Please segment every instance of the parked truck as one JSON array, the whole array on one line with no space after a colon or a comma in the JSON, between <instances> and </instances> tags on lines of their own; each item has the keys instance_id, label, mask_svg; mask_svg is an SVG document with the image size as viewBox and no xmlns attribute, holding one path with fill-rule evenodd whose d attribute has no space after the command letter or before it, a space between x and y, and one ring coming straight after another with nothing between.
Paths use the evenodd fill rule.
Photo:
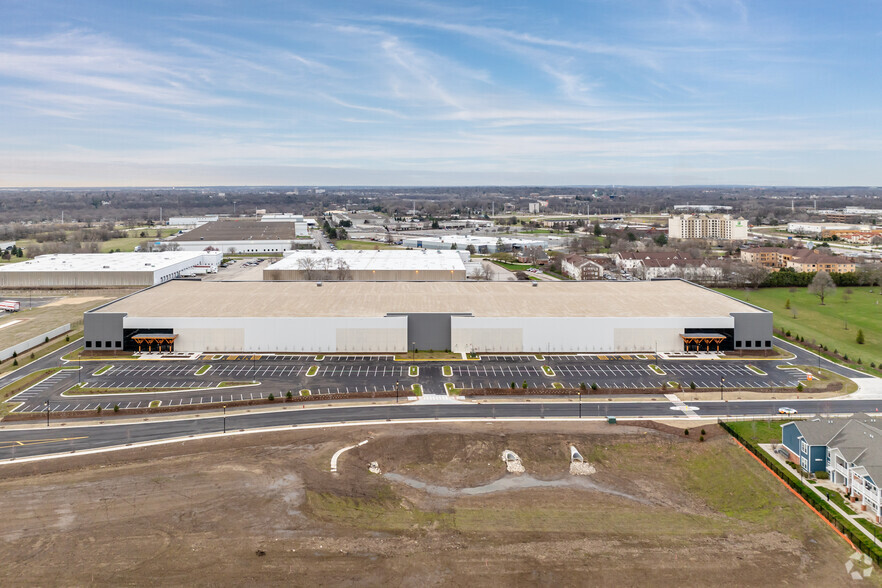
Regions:
<instances>
[{"instance_id":1,"label":"parked truck","mask_svg":"<svg viewBox=\"0 0 882 588\"><path fill-rule=\"evenodd\" d=\"M12 300L5 300L0 303L0 310L7 312L16 312L20 310L20 302Z\"/></svg>"}]
</instances>

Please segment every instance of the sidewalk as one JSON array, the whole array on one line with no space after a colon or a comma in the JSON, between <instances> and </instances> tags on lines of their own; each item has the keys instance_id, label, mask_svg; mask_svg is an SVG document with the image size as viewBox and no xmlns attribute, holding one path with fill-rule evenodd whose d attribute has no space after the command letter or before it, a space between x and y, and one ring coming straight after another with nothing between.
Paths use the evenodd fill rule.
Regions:
<instances>
[{"instance_id":1,"label":"sidewalk","mask_svg":"<svg viewBox=\"0 0 882 588\"><path fill-rule=\"evenodd\" d=\"M878 546L882 547L882 539L875 537L871 531L856 521L859 519L870 520L859 515L850 515L845 512L835 503L829 500L824 493L822 493L816 485L804 481L804 486L808 488L812 491L829 506L846 519L850 521L857 529L865 535ZM760 444L759 447L780 464L786 470L790 470L790 467L782 456L774 451L771 444Z\"/></svg>"}]
</instances>

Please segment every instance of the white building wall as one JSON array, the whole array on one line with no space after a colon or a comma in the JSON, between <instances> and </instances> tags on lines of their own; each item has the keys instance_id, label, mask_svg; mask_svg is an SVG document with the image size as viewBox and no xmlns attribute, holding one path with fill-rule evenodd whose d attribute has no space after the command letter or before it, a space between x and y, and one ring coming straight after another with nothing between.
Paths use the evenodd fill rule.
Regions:
<instances>
[{"instance_id":1,"label":"white building wall","mask_svg":"<svg viewBox=\"0 0 882 588\"><path fill-rule=\"evenodd\" d=\"M453 316L451 320L451 345L454 352L484 351L507 352L593 352L680 351L684 348L680 336L688 328L698 328L708 330L734 328L734 317L705 317L695 318L683 317L661 318L634 317L534 318L490 318Z\"/></svg>"},{"instance_id":2,"label":"white building wall","mask_svg":"<svg viewBox=\"0 0 882 588\"><path fill-rule=\"evenodd\" d=\"M307 318L289 317L198 318L194 317L155 318L139 317L125 317L124 328L170 328L178 337L175 342L175 350L189 352L271 352L407 352L407 316L398 317L350 318L316 317Z\"/></svg>"},{"instance_id":3,"label":"white building wall","mask_svg":"<svg viewBox=\"0 0 882 588\"><path fill-rule=\"evenodd\" d=\"M203 251L208 247L212 247L219 250L224 254L237 253L277 253L292 249L293 240L252 240L230 241L211 241L207 240L193 241L176 241L171 242L178 245L181 251ZM303 239L295 241L298 245L307 244L312 244L311 240Z\"/></svg>"}]
</instances>

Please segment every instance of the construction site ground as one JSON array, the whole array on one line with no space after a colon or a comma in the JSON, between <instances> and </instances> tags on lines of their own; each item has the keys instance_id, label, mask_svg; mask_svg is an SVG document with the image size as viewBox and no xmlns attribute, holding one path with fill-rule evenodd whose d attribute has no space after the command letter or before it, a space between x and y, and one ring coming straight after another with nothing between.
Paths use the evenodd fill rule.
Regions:
<instances>
[{"instance_id":1,"label":"construction site ground","mask_svg":"<svg viewBox=\"0 0 882 588\"><path fill-rule=\"evenodd\" d=\"M280 584L354 586L519 585L850 585L845 563L854 551L820 519L712 423L694 423L688 437L677 430L594 423L517 423L463 424L438 422L415 425L349 427L250 434L1 466L0 482L0 557L5 585L177 585ZM569 475L570 444L575 446L597 473L578 477ZM501 455L506 448L518 453L526 474L506 474ZM332 454L365 440L369 441L340 455L337 474L329 472ZM865 584L881 585L878 569ZM368 472L370 462L377 462L381 474Z\"/></svg>"}]
</instances>

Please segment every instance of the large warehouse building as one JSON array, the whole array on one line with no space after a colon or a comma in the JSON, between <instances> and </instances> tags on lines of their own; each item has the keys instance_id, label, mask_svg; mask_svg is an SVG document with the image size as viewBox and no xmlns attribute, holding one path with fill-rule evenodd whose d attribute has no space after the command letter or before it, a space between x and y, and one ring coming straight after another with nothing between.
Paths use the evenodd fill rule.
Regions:
<instances>
[{"instance_id":1,"label":"large warehouse building","mask_svg":"<svg viewBox=\"0 0 882 588\"><path fill-rule=\"evenodd\" d=\"M460 281L466 279L466 270L463 260L463 253L455 251L395 250L350 250L322 251L311 250L287 252L284 258L264 269L263 279L273 281L315 280L394 281Z\"/></svg>"},{"instance_id":2,"label":"large warehouse building","mask_svg":"<svg viewBox=\"0 0 882 588\"><path fill-rule=\"evenodd\" d=\"M253 219L229 219L205 223L184 234L178 235L169 241L183 251L202 251L210 247L219 250L225 254L236 253L252 254L277 253L294 249L300 246L312 246L312 240L308 237L307 222L285 222L265 222Z\"/></svg>"},{"instance_id":3,"label":"large warehouse building","mask_svg":"<svg viewBox=\"0 0 882 588\"><path fill-rule=\"evenodd\" d=\"M685 349L770 349L772 345L772 313L682 280L639 282L341 282L193 282L180 280L147 289L84 314L85 350L105 349L234 352L404 352L412 349L515 353L526 352L602 352L681 351Z\"/></svg>"},{"instance_id":4,"label":"large warehouse building","mask_svg":"<svg viewBox=\"0 0 882 588\"><path fill-rule=\"evenodd\" d=\"M190 273L215 273L222 257L220 252L167 252L122 252L103 254L56 254L39 256L32 260L0 266L0 288L89 288L112 287L143 287L156 285Z\"/></svg>"}]
</instances>

